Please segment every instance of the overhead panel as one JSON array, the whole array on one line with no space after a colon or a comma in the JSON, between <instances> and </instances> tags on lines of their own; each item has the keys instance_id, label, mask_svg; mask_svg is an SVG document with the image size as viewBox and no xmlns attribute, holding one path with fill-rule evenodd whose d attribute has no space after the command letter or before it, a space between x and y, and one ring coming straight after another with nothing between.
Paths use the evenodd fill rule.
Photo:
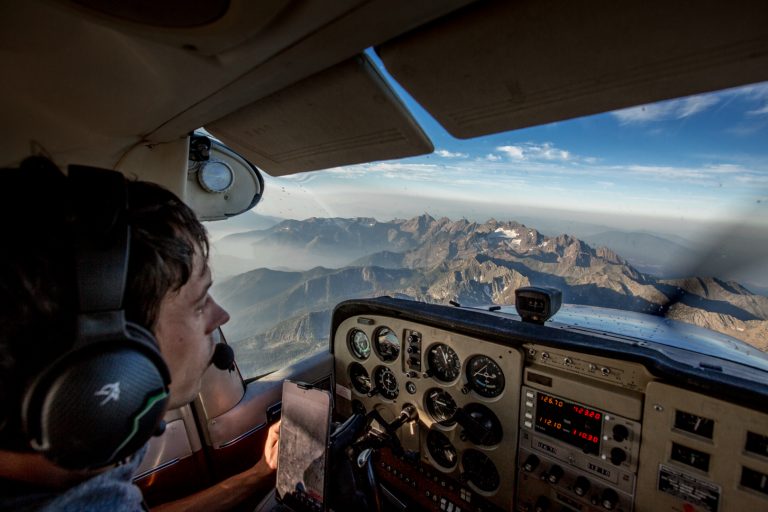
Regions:
<instances>
[{"instance_id":1,"label":"overhead panel","mask_svg":"<svg viewBox=\"0 0 768 512\"><path fill-rule=\"evenodd\" d=\"M768 80L768 8L764 1L742 0L726 3L711 0L696 2L636 1L632 2L592 1L521 0L476 3L454 16L447 17L377 48L390 74L455 137L468 138L687 95Z\"/></svg>"},{"instance_id":2,"label":"overhead panel","mask_svg":"<svg viewBox=\"0 0 768 512\"><path fill-rule=\"evenodd\" d=\"M276 176L372 161L399 158L431 153L434 147L419 126L372 64L363 56L358 56L308 78L207 125L206 129L269 174Z\"/></svg>"}]
</instances>

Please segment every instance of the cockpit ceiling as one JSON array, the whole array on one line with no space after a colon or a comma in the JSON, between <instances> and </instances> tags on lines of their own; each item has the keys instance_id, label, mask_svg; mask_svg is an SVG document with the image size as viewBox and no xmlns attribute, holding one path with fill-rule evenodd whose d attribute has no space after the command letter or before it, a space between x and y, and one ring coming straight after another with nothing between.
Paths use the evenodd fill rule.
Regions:
<instances>
[{"instance_id":1,"label":"cockpit ceiling","mask_svg":"<svg viewBox=\"0 0 768 512\"><path fill-rule=\"evenodd\" d=\"M5 2L0 5L0 43L6 71L0 85L0 110L4 151L0 165L11 165L33 152L44 151L61 163L76 162L113 167L133 145L174 141L193 130L228 115L312 75L362 53L364 49L383 42L471 2L467 0L411 1L405 0L350 0L330 2L277 0L266 2L229 0L227 13L211 24L193 28L158 27L151 24L139 24L93 12L75 2L36 0L25 2Z\"/></svg>"},{"instance_id":2,"label":"cockpit ceiling","mask_svg":"<svg viewBox=\"0 0 768 512\"><path fill-rule=\"evenodd\" d=\"M676 2L562 2L549 0L530 2L493 2L478 4L465 13L455 14L381 46L378 52L391 75L455 137L468 138L734 86L768 79L768 8L764 2L748 1L727 4L709 1L692 4Z\"/></svg>"},{"instance_id":3,"label":"cockpit ceiling","mask_svg":"<svg viewBox=\"0 0 768 512\"><path fill-rule=\"evenodd\" d=\"M76 1L5 2L0 8L3 27L0 38L7 73L0 85L4 152L1 164L12 164L40 148L62 163L74 161L113 167L132 146L172 141L203 125L217 126L225 142L253 148L276 141L297 140L289 152L310 156L285 165L267 159L257 162L270 174L287 174L358 162L402 157L432 150L406 111L391 103L392 125L413 128L409 144L345 144L349 130L328 133L328 123L376 126L381 117L377 108L349 109L349 95L322 95L332 68L375 46L390 73L454 136L471 137L690 94L768 80L768 9L763 2L746 0L728 3L708 1L682 5L665 2L446 1L356 0L337 2L233 0L221 3L228 9L212 23L196 27L160 27L94 13ZM303 98L323 97L325 122L318 122L318 110L294 108L262 143L251 129L265 112L279 113L299 82ZM364 91L361 101L375 101L382 97L380 83ZM312 153L329 147L321 159Z\"/></svg>"}]
</instances>

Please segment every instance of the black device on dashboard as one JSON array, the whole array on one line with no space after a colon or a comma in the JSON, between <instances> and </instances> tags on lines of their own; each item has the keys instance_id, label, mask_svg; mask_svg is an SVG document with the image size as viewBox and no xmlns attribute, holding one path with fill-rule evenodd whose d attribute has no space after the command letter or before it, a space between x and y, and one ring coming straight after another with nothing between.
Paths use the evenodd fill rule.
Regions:
<instances>
[{"instance_id":1,"label":"black device on dashboard","mask_svg":"<svg viewBox=\"0 0 768 512\"><path fill-rule=\"evenodd\" d=\"M562 292L558 289L550 287L546 287L529 286L519 288L515 290L515 307L522 320L528 322L542 324L559 310L562 304Z\"/></svg>"},{"instance_id":2,"label":"black device on dashboard","mask_svg":"<svg viewBox=\"0 0 768 512\"><path fill-rule=\"evenodd\" d=\"M283 384L282 405L276 485L276 494L279 501L297 512L321 512L327 509L327 484L328 456L332 406L330 392L316 388L306 384L286 380Z\"/></svg>"}]
</instances>

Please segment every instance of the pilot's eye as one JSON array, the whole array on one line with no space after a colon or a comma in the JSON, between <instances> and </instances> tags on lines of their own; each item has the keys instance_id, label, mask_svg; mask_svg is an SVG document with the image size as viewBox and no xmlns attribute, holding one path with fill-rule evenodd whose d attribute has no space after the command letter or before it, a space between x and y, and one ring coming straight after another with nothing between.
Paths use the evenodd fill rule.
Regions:
<instances>
[{"instance_id":1,"label":"pilot's eye","mask_svg":"<svg viewBox=\"0 0 768 512\"><path fill-rule=\"evenodd\" d=\"M197 313L202 313L209 300L209 296L207 294L206 296L203 300L199 301L195 308Z\"/></svg>"}]
</instances>

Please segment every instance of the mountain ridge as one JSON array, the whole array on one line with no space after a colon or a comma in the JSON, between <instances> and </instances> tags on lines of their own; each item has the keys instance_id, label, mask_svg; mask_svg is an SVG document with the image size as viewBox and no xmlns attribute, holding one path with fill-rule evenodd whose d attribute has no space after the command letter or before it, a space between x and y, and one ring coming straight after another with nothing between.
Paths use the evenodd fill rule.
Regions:
<instances>
[{"instance_id":1,"label":"mountain ridge","mask_svg":"<svg viewBox=\"0 0 768 512\"><path fill-rule=\"evenodd\" d=\"M490 219L483 223L424 216L381 222L371 218L286 220L268 229L232 238L248 240L252 249L262 251L269 245L279 246L283 252L299 251L310 255L330 254L334 258L316 258L321 265L304 271L250 270L214 285L214 294L233 316L226 332L266 347L269 332L282 338L298 333L318 336L316 312L329 311L336 303L349 298L398 295L424 301L444 303L454 299L464 305L513 304L515 288L530 285L554 286L562 290L565 302L660 314L672 299L679 302L671 305L670 316L743 338L749 330L753 344L768 322L768 297L756 295L738 283L707 277L663 280L640 271L614 249L594 246L567 233L549 237L519 222ZM324 265L327 259L342 262L337 268ZM280 259L283 265L291 256Z\"/></svg>"}]
</instances>

